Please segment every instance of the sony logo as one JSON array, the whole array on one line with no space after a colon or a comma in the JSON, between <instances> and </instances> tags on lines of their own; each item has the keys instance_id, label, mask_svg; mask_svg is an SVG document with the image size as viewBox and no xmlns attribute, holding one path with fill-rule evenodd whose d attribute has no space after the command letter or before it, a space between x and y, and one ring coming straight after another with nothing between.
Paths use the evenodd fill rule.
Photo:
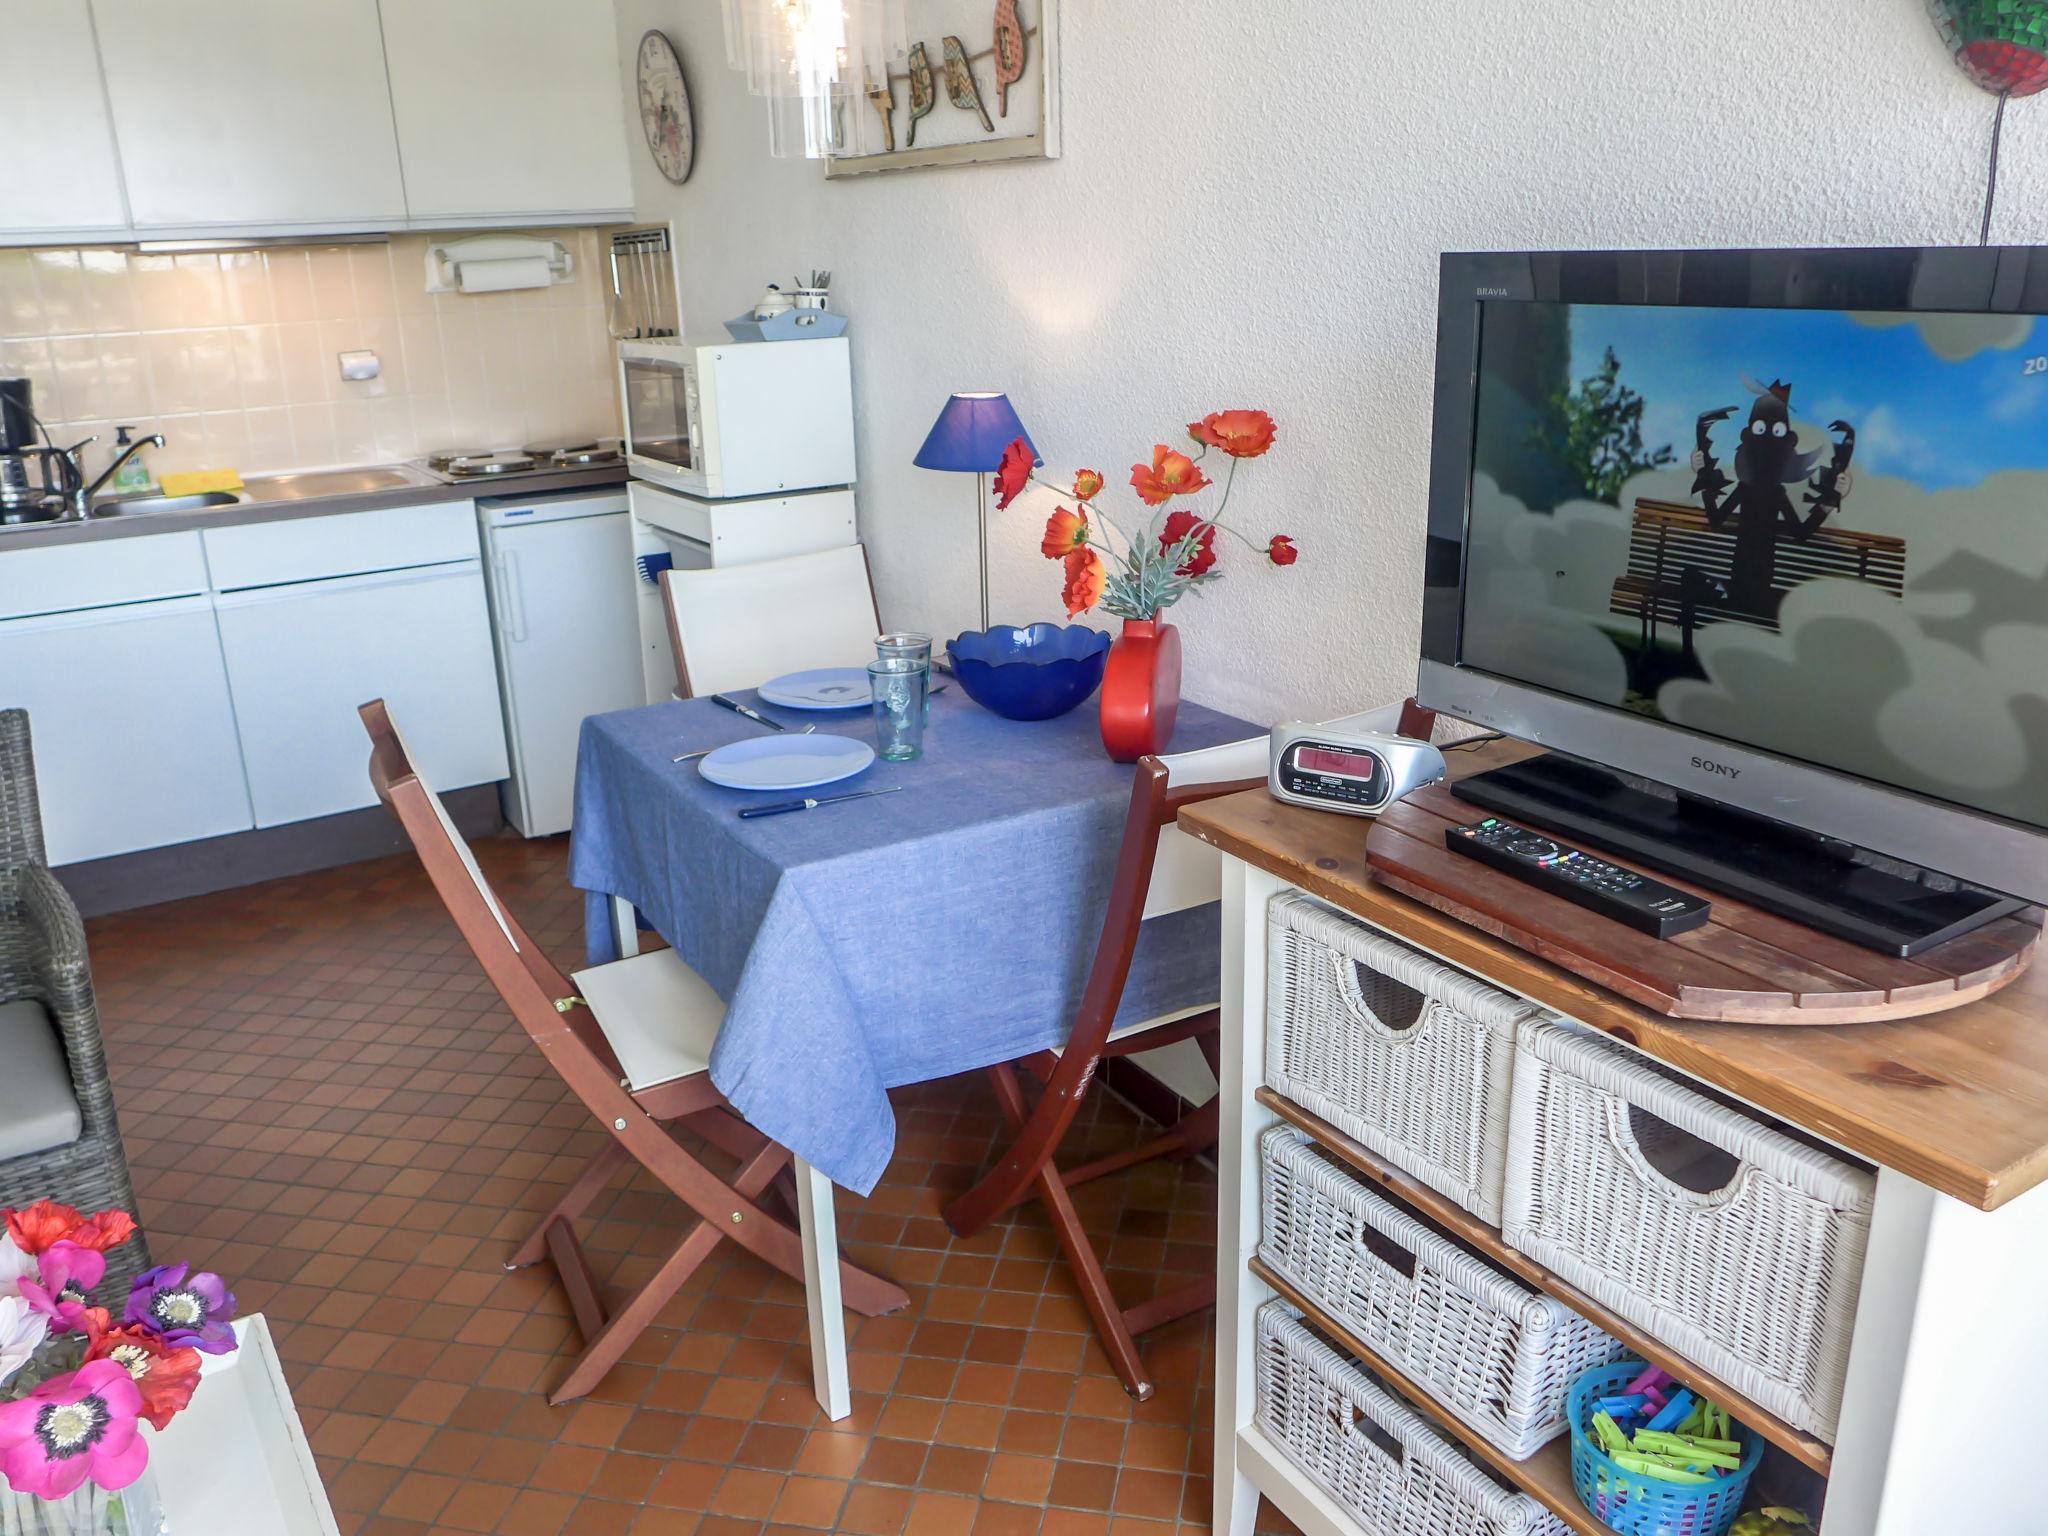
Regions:
<instances>
[{"instance_id":1,"label":"sony logo","mask_svg":"<svg viewBox=\"0 0 2048 1536\"><path fill-rule=\"evenodd\" d=\"M1695 754L1691 759L1691 765L1696 769L1733 780L1739 778L1742 770L1712 760Z\"/></svg>"}]
</instances>

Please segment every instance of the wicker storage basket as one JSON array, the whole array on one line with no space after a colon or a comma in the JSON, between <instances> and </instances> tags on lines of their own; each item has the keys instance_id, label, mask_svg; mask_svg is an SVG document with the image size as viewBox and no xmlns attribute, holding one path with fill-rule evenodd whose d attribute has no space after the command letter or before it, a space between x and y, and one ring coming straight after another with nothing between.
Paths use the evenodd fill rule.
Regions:
<instances>
[{"instance_id":1,"label":"wicker storage basket","mask_svg":"<svg viewBox=\"0 0 2048 1536\"><path fill-rule=\"evenodd\" d=\"M1493 1225L1500 1221L1514 1025L1536 1013L1530 1006L1303 897L1290 893L1275 897L1269 907L1268 1084Z\"/></svg>"},{"instance_id":2,"label":"wicker storage basket","mask_svg":"<svg viewBox=\"0 0 2048 1536\"><path fill-rule=\"evenodd\" d=\"M1567 1429L1566 1398L1570 1385L1586 1370L1624 1355L1623 1345L1557 1302L1492 1267L1431 1226L1375 1194L1293 1128L1282 1124L1261 1137L1263 1194L1260 1256L1382 1357L1511 1458L1525 1459Z\"/></svg>"},{"instance_id":3,"label":"wicker storage basket","mask_svg":"<svg viewBox=\"0 0 2048 1536\"><path fill-rule=\"evenodd\" d=\"M1525 1493L1502 1487L1359 1366L1316 1335L1293 1309L1275 1300L1258 1313L1257 1423L1321 1489L1357 1516L1364 1529L1378 1536L1569 1536L1564 1523Z\"/></svg>"},{"instance_id":4,"label":"wicker storage basket","mask_svg":"<svg viewBox=\"0 0 2048 1536\"><path fill-rule=\"evenodd\" d=\"M1518 1036L1504 1232L1507 1241L1789 1422L1830 1441L1835 1437L1875 1185L1872 1176L1698 1093L1611 1042L1534 1020Z\"/></svg>"}]
</instances>

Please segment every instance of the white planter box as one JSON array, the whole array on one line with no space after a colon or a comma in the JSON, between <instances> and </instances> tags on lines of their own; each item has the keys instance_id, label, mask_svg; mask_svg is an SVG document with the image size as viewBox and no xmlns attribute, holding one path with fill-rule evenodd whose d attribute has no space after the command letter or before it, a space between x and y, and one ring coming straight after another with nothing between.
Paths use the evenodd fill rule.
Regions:
<instances>
[{"instance_id":1,"label":"white planter box","mask_svg":"<svg viewBox=\"0 0 2048 1536\"><path fill-rule=\"evenodd\" d=\"M203 1356L200 1384L189 1406L161 1433L144 1428L151 1442L151 1460L171 1530L179 1536L339 1536L339 1531L262 1315L252 1314L233 1323L241 1346L229 1356Z\"/></svg>"}]
</instances>

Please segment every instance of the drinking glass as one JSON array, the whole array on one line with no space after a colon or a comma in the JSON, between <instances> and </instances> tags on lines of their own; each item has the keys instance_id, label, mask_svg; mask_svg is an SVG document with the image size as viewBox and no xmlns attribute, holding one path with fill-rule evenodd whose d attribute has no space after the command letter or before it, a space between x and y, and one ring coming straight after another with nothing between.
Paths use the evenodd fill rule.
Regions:
<instances>
[{"instance_id":1,"label":"drinking glass","mask_svg":"<svg viewBox=\"0 0 2048 1536\"><path fill-rule=\"evenodd\" d=\"M888 761L911 761L921 756L929 676L928 663L908 657L892 656L879 659L868 666L879 756Z\"/></svg>"},{"instance_id":2,"label":"drinking glass","mask_svg":"<svg viewBox=\"0 0 2048 1536\"><path fill-rule=\"evenodd\" d=\"M878 658L885 660L895 656L921 662L927 668L927 687L923 708L924 724L929 724L931 705L929 683L932 643L931 636L906 632L893 632L876 637L875 644Z\"/></svg>"}]
</instances>

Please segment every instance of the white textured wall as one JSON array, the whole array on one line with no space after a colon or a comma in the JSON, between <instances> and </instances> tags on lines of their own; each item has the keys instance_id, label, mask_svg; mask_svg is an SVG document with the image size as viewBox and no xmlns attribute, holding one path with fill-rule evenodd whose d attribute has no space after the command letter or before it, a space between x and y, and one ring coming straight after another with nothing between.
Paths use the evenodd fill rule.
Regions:
<instances>
[{"instance_id":1,"label":"white textured wall","mask_svg":"<svg viewBox=\"0 0 2048 1536\"><path fill-rule=\"evenodd\" d=\"M1181 605L1189 695L1261 719L1331 715L1405 692L1412 682L1427 469L1437 253L1454 248L1974 243L1994 104L1951 65L1919 0L1258 0L1064 0L1065 157L1057 162L921 171L827 183L818 164L768 159L762 108L725 67L714 0L617 0L622 58L648 26L665 28L681 49L697 103L700 156L690 184L670 188L635 143L634 181L641 214L677 221L688 323L709 329L800 268L831 267L856 352L862 523L888 622L947 634L975 623L970 483L912 468L911 458L950 389L1008 389L1054 472L1090 463L1121 483L1129 465L1207 408L1262 404L1282 423L1280 444L1238 486L1244 526L1293 533L1303 561L1284 573L1238 558L1228 579ZM2010 106L1995 241L2048 243L2048 96ZM1057 616L1057 571L1036 553L1043 515L1020 507L999 518L994 580L999 621Z\"/></svg>"}]
</instances>

